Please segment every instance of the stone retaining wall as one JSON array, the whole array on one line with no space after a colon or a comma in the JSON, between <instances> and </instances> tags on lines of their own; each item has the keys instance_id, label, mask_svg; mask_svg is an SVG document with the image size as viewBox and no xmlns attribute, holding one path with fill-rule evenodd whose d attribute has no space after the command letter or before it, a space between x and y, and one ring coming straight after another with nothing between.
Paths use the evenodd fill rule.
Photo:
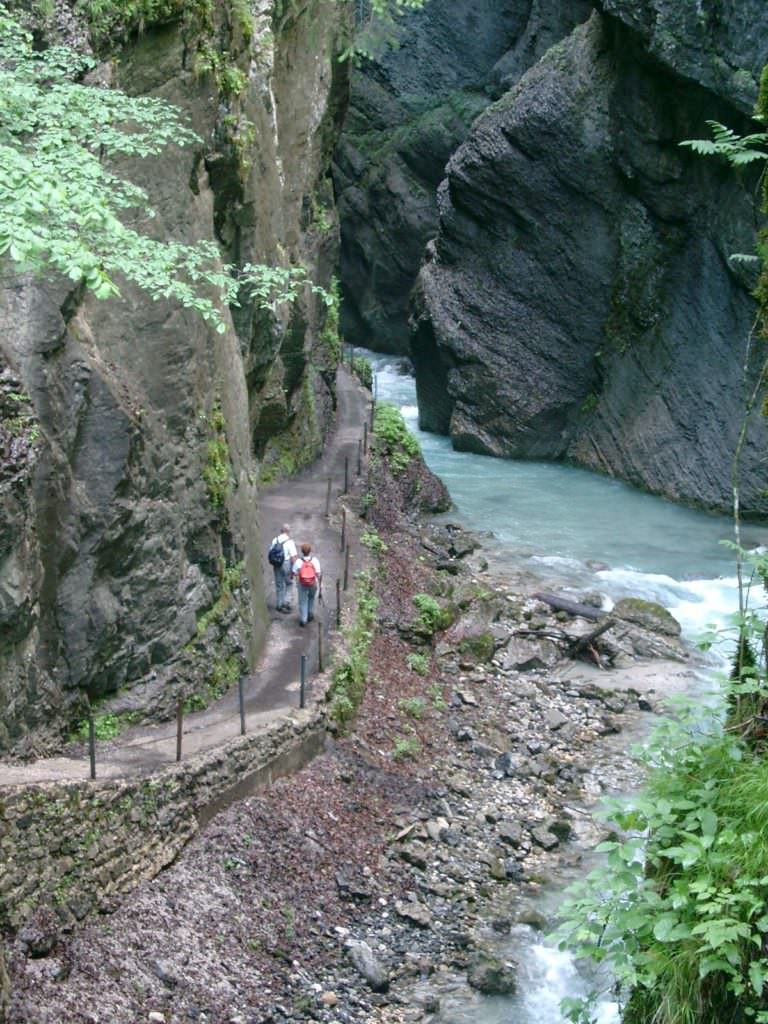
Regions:
<instances>
[{"instance_id":1,"label":"stone retaining wall","mask_svg":"<svg viewBox=\"0 0 768 1024\"><path fill-rule=\"evenodd\" d=\"M0 928L19 928L39 906L52 906L65 926L95 911L104 909L170 864L200 827L231 802L303 765L322 749L325 738L325 713L320 705L278 721L216 749L137 779L49 783L0 789Z\"/></svg>"}]
</instances>

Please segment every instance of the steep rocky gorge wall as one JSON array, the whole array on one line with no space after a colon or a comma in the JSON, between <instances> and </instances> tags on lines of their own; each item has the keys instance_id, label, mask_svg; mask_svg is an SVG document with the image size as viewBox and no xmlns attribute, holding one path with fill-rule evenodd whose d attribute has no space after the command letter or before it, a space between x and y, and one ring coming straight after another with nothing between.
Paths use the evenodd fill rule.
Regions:
<instances>
[{"instance_id":1,"label":"steep rocky gorge wall","mask_svg":"<svg viewBox=\"0 0 768 1024\"><path fill-rule=\"evenodd\" d=\"M352 76L349 109L335 158L334 173L341 227L342 332L349 342L382 351L409 352L409 297L427 241L435 236L438 225L436 193L449 157L466 137L472 121L548 48L588 14L590 0L575 0L567 6L555 0L473 0L429 0L428 6L404 19L397 47L380 52Z\"/></svg>"},{"instance_id":2,"label":"steep rocky gorge wall","mask_svg":"<svg viewBox=\"0 0 768 1024\"><path fill-rule=\"evenodd\" d=\"M456 448L507 457L570 460L672 498L714 509L729 510L731 461L741 418L744 347L754 314L749 275L728 256L753 250L756 217L753 182L679 148L681 139L705 136L707 118L748 130L761 69L768 58L768 10L760 3L680 4L665 0L535 4L521 2L501 5L507 19L503 49L484 81L492 99L451 154L436 193L437 223L417 282L412 346L423 427L451 435ZM751 423L742 463L742 497L749 512L764 514L762 459L767 436L760 416ZM358 209L374 204L374 190L363 187L377 172L374 161L359 174L360 197L344 188L340 205L352 194ZM374 273L369 276L370 308L384 307L391 289ZM375 198L376 208L407 209L396 187ZM364 342L388 349L374 325ZM390 237L382 230L377 252L385 256ZM439 21L439 7L430 4L422 17ZM398 281L401 297L410 292L403 273ZM458 51L443 60L448 67L462 60Z\"/></svg>"},{"instance_id":3,"label":"steep rocky gorge wall","mask_svg":"<svg viewBox=\"0 0 768 1024\"><path fill-rule=\"evenodd\" d=\"M105 709L163 714L179 696L204 696L249 669L262 644L266 626L258 516L258 480L296 467L316 455L333 414L334 339L322 338L326 309L309 291L268 313L246 304L221 336L194 315L149 298L121 282L122 300L101 303L72 290L65 281L21 278L5 265L0 280L0 489L0 707L0 750L43 750L84 711L84 700L117 696ZM337 62L347 9L331 0L238 4L217 0L202 23L189 15L198 5L170 4L168 20L101 41L99 74L129 92L155 94L183 108L202 143L117 169L143 184L158 215L150 226L159 237L183 241L217 239L224 261L305 266L311 279L328 287L338 239L326 173L346 94L344 67ZM45 32L81 47L97 35L60 3Z\"/></svg>"}]
</instances>

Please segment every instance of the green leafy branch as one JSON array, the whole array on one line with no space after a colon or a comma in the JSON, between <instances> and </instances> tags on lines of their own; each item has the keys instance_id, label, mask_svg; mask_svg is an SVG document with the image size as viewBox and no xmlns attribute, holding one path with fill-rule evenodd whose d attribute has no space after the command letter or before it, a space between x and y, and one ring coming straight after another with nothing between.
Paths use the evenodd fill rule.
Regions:
<instances>
[{"instance_id":1,"label":"green leafy branch","mask_svg":"<svg viewBox=\"0 0 768 1024\"><path fill-rule=\"evenodd\" d=\"M707 125L711 128L713 139L698 139L681 141L680 145L691 149L699 155L724 157L732 166L739 167L758 161L765 161L768 157L768 133L762 132L741 136L731 129L714 120L707 120Z\"/></svg>"},{"instance_id":2,"label":"green leafy branch","mask_svg":"<svg viewBox=\"0 0 768 1024\"><path fill-rule=\"evenodd\" d=\"M84 85L78 81L93 63L63 46L35 51L32 37L0 2L0 178L0 255L8 255L21 271L41 272L52 268L103 299L121 294L117 281L121 276L155 299L169 299L199 314L220 332L227 330L223 309L249 301L273 312L277 304L294 300L305 286L329 302L327 292L311 284L303 267L229 266L222 263L217 245L204 240L192 245L155 239L144 232L155 216L145 190L107 170L104 160L117 156L151 157L170 144L181 146L201 142L174 107L157 98L129 96L117 90ZM124 220L129 210L140 228L130 227Z\"/></svg>"},{"instance_id":3,"label":"green leafy branch","mask_svg":"<svg viewBox=\"0 0 768 1024\"><path fill-rule=\"evenodd\" d=\"M423 8L428 0L355 0L358 12L358 29L349 45L338 58L342 61L348 60L358 62L363 59L370 59L387 47L396 47L399 42L397 19L409 13Z\"/></svg>"}]
</instances>

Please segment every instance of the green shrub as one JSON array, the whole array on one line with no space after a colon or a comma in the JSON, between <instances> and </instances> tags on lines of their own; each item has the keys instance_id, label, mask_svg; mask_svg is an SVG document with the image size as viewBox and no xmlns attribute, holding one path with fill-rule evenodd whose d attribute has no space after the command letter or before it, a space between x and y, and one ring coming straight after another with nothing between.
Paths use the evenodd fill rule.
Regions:
<instances>
[{"instance_id":1,"label":"green shrub","mask_svg":"<svg viewBox=\"0 0 768 1024\"><path fill-rule=\"evenodd\" d=\"M339 280L334 276L332 279L326 302L327 307L325 323L321 333L320 339L326 350L329 359L333 366L338 364L341 354L341 339L339 331L340 301ZM325 231L331 226L327 224Z\"/></svg>"},{"instance_id":2,"label":"green shrub","mask_svg":"<svg viewBox=\"0 0 768 1024\"><path fill-rule=\"evenodd\" d=\"M409 431L399 409L386 403L377 403L374 421L375 449L377 456L384 458L394 474L402 472L414 458L420 455L420 449L417 441Z\"/></svg>"},{"instance_id":3,"label":"green shrub","mask_svg":"<svg viewBox=\"0 0 768 1024\"><path fill-rule=\"evenodd\" d=\"M709 1024L752 1020L759 1024L768 1023L766 937L768 933L768 843L768 763L741 741L721 732L717 709L710 710L709 733L703 726L700 700L697 712L683 724L667 723L657 731L647 754L651 769L645 792L625 802L607 801L605 815L627 834L599 846L607 856L607 866L591 874L586 882L573 888L562 912L561 947L607 965L624 990L623 1024ZM587 1010L582 1000L569 999L565 1006L571 1021L582 1021Z\"/></svg>"},{"instance_id":4,"label":"green shrub","mask_svg":"<svg viewBox=\"0 0 768 1024\"><path fill-rule=\"evenodd\" d=\"M388 545L384 542L376 531L372 529L368 529L360 536L360 542L373 553L378 554L385 553L388 549Z\"/></svg>"},{"instance_id":5,"label":"green shrub","mask_svg":"<svg viewBox=\"0 0 768 1024\"><path fill-rule=\"evenodd\" d=\"M438 630L447 628L453 620L453 615L450 609L441 607L435 598L430 595L421 593L414 596L412 600L420 613L413 625L416 630L426 636L432 637Z\"/></svg>"},{"instance_id":6,"label":"green shrub","mask_svg":"<svg viewBox=\"0 0 768 1024\"><path fill-rule=\"evenodd\" d=\"M120 733L123 724L118 716L114 714L108 713L106 714L94 715L93 719L94 723L94 731L95 739L100 740L110 740L116 738ZM77 726L74 734L76 738L83 741L87 741L89 737L89 724L88 719L83 719Z\"/></svg>"},{"instance_id":7,"label":"green shrub","mask_svg":"<svg viewBox=\"0 0 768 1024\"><path fill-rule=\"evenodd\" d=\"M434 681L428 688L427 693L432 703L434 709L440 711L446 709L447 705L444 699L443 690L440 684Z\"/></svg>"},{"instance_id":8,"label":"green shrub","mask_svg":"<svg viewBox=\"0 0 768 1024\"><path fill-rule=\"evenodd\" d=\"M398 706L403 713L409 717L419 720L422 718L425 710L425 702L423 698L418 697L399 699Z\"/></svg>"},{"instance_id":9,"label":"green shrub","mask_svg":"<svg viewBox=\"0 0 768 1024\"><path fill-rule=\"evenodd\" d=\"M353 356L351 363L351 367L353 372L368 390L372 390L373 378L373 371L371 363L365 357L359 356Z\"/></svg>"},{"instance_id":10,"label":"green shrub","mask_svg":"<svg viewBox=\"0 0 768 1024\"><path fill-rule=\"evenodd\" d=\"M493 636L487 632L463 638L460 642L458 649L460 654L467 656L478 662L487 662L491 660L495 652L495 647Z\"/></svg>"},{"instance_id":11,"label":"green shrub","mask_svg":"<svg viewBox=\"0 0 768 1024\"><path fill-rule=\"evenodd\" d=\"M393 760L398 761L416 757L421 748L418 739L414 736L397 736L395 745L392 751L392 756Z\"/></svg>"},{"instance_id":12,"label":"green shrub","mask_svg":"<svg viewBox=\"0 0 768 1024\"><path fill-rule=\"evenodd\" d=\"M350 724L364 695L368 672L368 651L373 634L372 630L378 601L373 592L370 574L362 572L357 575L357 605L355 618L345 637L346 657L334 670L328 696L330 703L330 716L343 730Z\"/></svg>"},{"instance_id":13,"label":"green shrub","mask_svg":"<svg viewBox=\"0 0 768 1024\"><path fill-rule=\"evenodd\" d=\"M218 511L223 508L232 488L234 480L230 459L230 454L225 432L225 420L218 400L213 406L207 421L213 435L208 441L206 459L202 473L212 507Z\"/></svg>"},{"instance_id":14,"label":"green shrub","mask_svg":"<svg viewBox=\"0 0 768 1024\"><path fill-rule=\"evenodd\" d=\"M409 668L421 676L426 676L429 668L430 660L426 654L414 652L408 653L407 662Z\"/></svg>"}]
</instances>

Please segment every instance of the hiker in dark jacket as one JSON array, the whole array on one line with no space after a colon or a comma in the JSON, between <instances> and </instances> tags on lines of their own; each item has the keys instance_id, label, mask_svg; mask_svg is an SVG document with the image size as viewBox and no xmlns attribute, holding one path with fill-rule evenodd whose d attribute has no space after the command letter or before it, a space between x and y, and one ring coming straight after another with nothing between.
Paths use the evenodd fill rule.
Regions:
<instances>
[{"instance_id":1,"label":"hiker in dark jacket","mask_svg":"<svg viewBox=\"0 0 768 1024\"><path fill-rule=\"evenodd\" d=\"M297 588L299 611L299 624L303 626L314 619L314 604L316 595L320 592L322 575L319 560L311 554L311 546L305 542L301 547L301 556L294 561L292 571L293 576L297 582Z\"/></svg>"}]
</instances>

